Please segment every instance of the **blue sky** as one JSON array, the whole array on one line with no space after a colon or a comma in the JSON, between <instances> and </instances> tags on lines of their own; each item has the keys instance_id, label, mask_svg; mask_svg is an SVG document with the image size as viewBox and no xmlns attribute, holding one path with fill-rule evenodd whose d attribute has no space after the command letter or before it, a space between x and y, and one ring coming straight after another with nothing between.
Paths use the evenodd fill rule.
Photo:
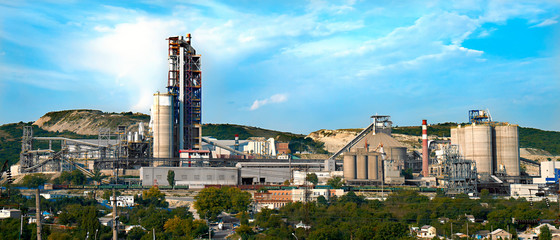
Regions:
<instances>
[{"instance_id":1,"label":"blue sky","mask_svg":"<svg viewBox=\"0 0 560 240\"><path fill-rule=\"evenodd\" d=\"M131 111L149 113L153 92L165 91L167 64L166 37L192 33L194 46L202 56L203 70L203 123L233 123L307 134L314 130L365 127L375 113L391 115L395 125L420 125L422 118L430 122L466 122L468 109L489 109L495 120L560 132L560 1L259 1L16 1L0 0L0 124L23 121L34 121L46 112L69 109L98 109L111 112Z\"/></svg>"}]
</instances>

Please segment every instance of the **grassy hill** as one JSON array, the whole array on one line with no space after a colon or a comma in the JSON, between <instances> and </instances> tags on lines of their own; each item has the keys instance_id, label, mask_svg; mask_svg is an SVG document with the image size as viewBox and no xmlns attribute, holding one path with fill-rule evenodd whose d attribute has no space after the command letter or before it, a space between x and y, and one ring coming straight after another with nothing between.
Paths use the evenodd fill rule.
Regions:
<instances>
[{"instance_id":1,"label":"grassy hill","mask_svg":"<svg viewBox=\"0 0 560 240\"><path fill-rule=\"evenodd\" d=\"M560 155L560 132L552 131L546 131L533 128L519 127L519 144L521 148L532 148L545 150L554 155ZM433 124L428 127L428 135L435 135L443 137L450 137L450 128L457 126L457 123L449 123ZM403 127L396 127L392 129L393 133L421 136L421 126L407 126Z\"/></svg>"}]
</instances>

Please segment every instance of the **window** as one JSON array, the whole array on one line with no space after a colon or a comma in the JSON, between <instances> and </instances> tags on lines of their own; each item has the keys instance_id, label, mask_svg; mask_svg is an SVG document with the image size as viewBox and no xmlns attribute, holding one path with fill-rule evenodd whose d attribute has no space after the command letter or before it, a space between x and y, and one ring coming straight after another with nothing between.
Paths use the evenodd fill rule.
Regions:
<instances>
[{"instance_id":1,"label":"window","mask_svg":"<svg viewBox=\"0 0 560 240\"><path fill-rule=\"evenodd\" d=\"M161 179L162 177L162 175L156 175L156 179Z\"/></svg>"},{"instance_id":2,"label":"window","mask_svg":"<svg viewBox=\"0 0 560 240\"><path fill-rule=\"evenodd\" d=\"M225 180L225 176L223 175L219 175L219 180Z\"/></svg>"},{"instance_id":3,"label":"window","mask_svg":"<svg viewBox=\"0 0 560 240\"><path fill-rule=\"evenodd\" d=\"M207 175L207 180L212 180L213 178L213 176L211 175Z\"/></svg>"},{"instance_id":4,"label":"window","mask_svg":"<svg viewBox=\"0 0 560 240\"><path fill-rule=\"evenodd\" d=\"M194 175L194 180L200 180L200 175Z\"/></svg>"},{"instance_id":5,"label":"window","mask_svg":"<svg viewBox=\"0 0 560 240\"><path fill-rule=\"evenodd\" d=\"M186 180L188 179L188 175L183 175L182 174L181 179Z\"/></svg>"}]
</instances>

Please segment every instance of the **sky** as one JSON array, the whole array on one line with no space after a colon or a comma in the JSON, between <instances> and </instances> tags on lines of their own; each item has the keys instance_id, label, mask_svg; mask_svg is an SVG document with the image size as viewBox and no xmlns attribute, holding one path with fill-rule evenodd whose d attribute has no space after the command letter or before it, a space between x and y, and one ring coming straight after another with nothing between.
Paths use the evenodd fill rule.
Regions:
<instances>
[{"instance_id":1,"label":"sky","mask_svg":"<svg viewBox=\"0 0 560 240\"><path fill-rule=\"evenodd\" d=\"M149 114L154 92L166 92L167 74L167 37L192 33L192 44L201 55L203 86L203 123L231 123L306 134L316 130L366 127L374 114L390 115L395 126L418 126L424 118L430 123L453 122L468 122L468 109L488 109L494 120L560 132L560 1L480 1L476 0L456 1L362 1L358 0L340 1L250 1L246 0L226 1L74 1L70 0L42 1L22 1L0 0L0 124L23 121L34 121L47 112L71 109L97 109L108 112L140 112Z\"/></svg>"}]
</instances>

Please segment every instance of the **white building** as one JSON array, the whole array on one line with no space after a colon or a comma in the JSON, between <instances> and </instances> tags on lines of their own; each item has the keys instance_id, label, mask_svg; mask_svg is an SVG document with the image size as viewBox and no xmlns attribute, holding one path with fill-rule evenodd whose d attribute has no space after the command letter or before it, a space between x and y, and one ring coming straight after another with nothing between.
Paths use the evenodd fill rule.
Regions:
<instances>
[{"instance_id":1,"label":"white building","mask_svg":"<svg viewBox=\"0 0 560 240\"><path fill-rule=\"evenodd\" d=\"M307 172L308 174L311 173L315 173L317 176L319 181L318 185L326 184L328 180L336 176L343 178L343 172L341 171L334 171L330 172ZM304 185L306 176L307 176L305 171L293 171L294 183L292 184L297 185Z\"/></svg>"},{"instance_id":2,"label":"white building","mask_svg":"<svg viewBox=\"0 0 560 240\"><path fill-rule=\"evenodd\" d=\"M540 163L540 169L541 175L540 173L540 178L537 178L533 179L533 183L536 184L546 184L547 182L554 183L555 181L555 172L560 171L560 162L558 161L544 161Z\"/></svg>"},{"instance_id":3,"label":"white building","mask_svg":"<svg viewBox=\"0 0 560 240\"><path fill-rule=\"evenodd\" d=\"M1 210L0 211L0 219L4 219L11 218L19 219L21 215L21 211L17 209L3 209Z\"/></svg>"},{"instance_id":4,"label":"white building","mask_svg":"<svg viewBox=\"0 0 560 240\"><path fill-rule=\"evenodd\" d=\"M425 225L421 227L417 234L417 237L423 239L431 239L437 235L436 228L432 226L428 225Z\"/></svg>"},{"instance_id":5,"label":"white building","mask_svg":"<svg viewBox=\"0 0 560 240\"><path fill-rule=\"evenodd\" d=\"M117 196L117 206L120 207L133 207L134 205L134 197L132 196ZM114 200L112 196L110 198L110 202L111 206L113 206Z\"/></svg>"},{"instance_id":6,"label":"white building","mask_svg":"<svg viewBox=\"0 0 560 240\"><path fill-rule=\"evenodd\" d=\"M340 197L344 195L345 194L343 189L309 189L308 198L309 201L316 201L319 196L323 196L327 200L335 196ZM304 202L305 200L306 189L292 189L292 201L295 202Z\"/></svg>"},{"instance_id":7,"label":"white building","mask_svg":"<svg viewBox=\"0 0 560 240\"><path fill-rule=\"evenodd\" d=\"M549 195L546 186L547 183L555 183L556 181L555 172L560 172L560 161L545 161L540 163L540 178L533 178L533 184L510 184L510 196L516 198L523 197L530 201L540 201L547 197L550 200L556 200L557 196ZM539 193L545 194L544 196Z\"/></svg>"},{"instance_id":8,"label":"white building","mask_svg":"<svg viewBox=\"0 0 560 240\"><path fill-rule=\"evenodd\" d=\"M214 138L210 137L203 137L206 139L217 144L211 144L205 143L201 146L203 150L208 150L212 152L212 157L216 158L222 156L226 155L230 155L233 153L227 149L219 146L224 146L233 149L238 149L238 151L256 155L263 155L276 157L277 153L276 148L276 143L274 138L265 139L263 138L258 138L246 140L238 140L236 145L236 140L218 140Z\"/></svg>"}]
</instances>

